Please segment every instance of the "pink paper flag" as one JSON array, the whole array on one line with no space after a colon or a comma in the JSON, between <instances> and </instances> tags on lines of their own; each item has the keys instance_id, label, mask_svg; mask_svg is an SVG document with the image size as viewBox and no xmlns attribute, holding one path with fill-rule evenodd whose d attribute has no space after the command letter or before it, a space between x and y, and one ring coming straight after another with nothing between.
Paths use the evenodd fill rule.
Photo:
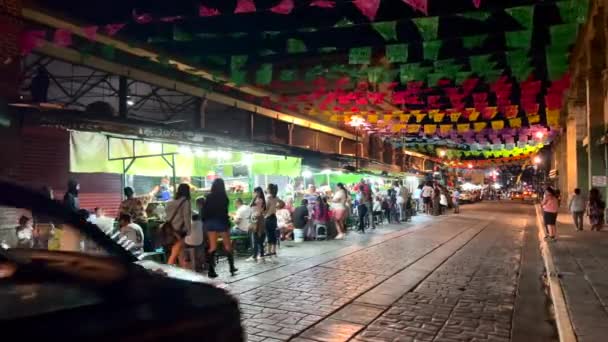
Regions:
<instances>
[{"instance_id":1,"label":"pink paper flag","mask_svg":"<svg viewBox=\"0 0 608 342\"><path fill-rule=\"evenodd\" d=\"M380 4L380 0L354 0L353 2L356 7L361 11L361 13L371 21L374 21Z\"/></svg>"},{"instance_id":2,"label":"pink paper flag","mask_svg":"<svg viewBox=\"0 0 608 342\"><path fill-rule=\"evenodd\" d=\"M65 47L72 45L72 33L70 30L64 29L57 29L54 33L53 41L56 45L60 46Z\"/></svg>"},{"instance_id":3,"label":"pink paper flag","mask_svg":"<svg viewBox=\"0 0 608 342\"><path fill-rule=\"evenodd\" d=\"M476 8L480 8L481 0L473 0L473 4L475 7Z\"/></svg>"},{"instance_id":4,"label":"pink paper flag","mask_svg":"<svg viewBox=\"0 0 608 342\"><path fill-rule=\"evenodd\" d=\"M234 11L235 14L256 12L256 8L254 3L253 0L238 0L237 5Z\"/></svg>"},{"instance_id":5,"label":"pink paper flag","mask_svg":"<svg viewBox=\"0 0 608 342\"><path fill-rule=\"evenodd\" d=\"M20 38L20 49L22 55L28 55L33 50L38 47L40 47L46 35L46 32L42 30L32 30L23 32Z\"/></svg>"},{"instance_id":6,"label":"pink paper flag","mask_svg":"<svg viewBox=\"0 0 608 342\"><path fill-rule=\"evenodd\" d=\"M209 17L216 16L220 15L220 14L219 10L215 8L211 8L201 5L199 7L199 16L202 17Z\"/></svg>"},{"instance_id":7,"label":"pink paper flag","mask_svg":"<svg viewBox=\"0 0 608 342\"><path fill-rule=\"evenodd\" d=\"M310 4L311 7L328 8L334 8L335 6L335 1L316 0L314 2L313 0Z\"/></svg>"},{"instance_id":8,"label":"pink paper flag","mask_svg":"<svg viewBox=\"0 0 608 342\"><path fill-rule=\"evenodd\" d=\"M105 29L106 33L110 36L113 36L117 34L126 24L122 23L118 23L114 24L111 24L105 25Z\"/></svg>"},{"instance_id":9,"label":"pink paper flag","mask_svg":"<svg viewBox=\"0 0 608 342\"><path fill-rule=\"evenodd\" d=\"M96 39L98 28L98 26L90 26L88 27L83 27L82 30L86 38L91 41L95 41Z\"/></svg>"},{"instance_id":10,"label":"pink paper flag","mask_svg":"<svg viewBox=\"0 0 608 342\"><path fill-rule=\"evenodd\" d=\"M428 0L403 0L403 1L415 10L417 10L425 14L426 15L428 15Z\"/></svg>"},{"instance_id":11,"label":"pink paper flag","mask_svg":"<svg viewBox=\"0 0 608 342\"><path fill-rule=\"evenodd\" d=\"M282 0L281 2L270 9L271 12L285 15L290 14L294 7L294 3L293 0Z\"/></svg>"},{"instance_id":12,"label":"pink paper flag","mask_svg":"<svg viewBox=\"0 0 608 342\"><path fill-rule=\"evenodd\" d=\"M132 15L133 19L139 24L145 24L149 23L153 21L151 14L147 13L138 14L136 10L134 9L133 8Z\"/></svg>"}]
</instances>

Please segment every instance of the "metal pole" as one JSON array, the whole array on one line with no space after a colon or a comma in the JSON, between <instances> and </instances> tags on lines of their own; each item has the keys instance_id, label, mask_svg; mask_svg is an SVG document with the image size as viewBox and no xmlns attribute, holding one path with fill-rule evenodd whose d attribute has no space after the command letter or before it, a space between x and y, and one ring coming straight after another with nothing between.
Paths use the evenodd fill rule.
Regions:
<instances>
[{"instance_id":1,"label":"metal pole","mask_svg":"<svg viewBox=\"0 0 608 342\"><path fill-rule=\"evenodd\" d=\"M127 117L128 109L127 103L128 89L127 78L124 76L119 76L119 87L118 91L119 109L119 115L122 119Z\"/></svg>"},{"instance_id":2,"label":"metal pole","mask_svg":"<svg viewBox=\"0 0 608 342\"><path fill-rule=\"evenodd\" d=\"M358 171L359 167L359 129L357 128L355 128L356 134L356 142L355 161L355 170Z\"/></svg>"},{"instance_id":3,"label":"metal pole","mask_svg":"<svg viewBox=\"0 0 608 342\"><path fill-rule=\"evenodd\" d=\"M177 191L176 173L175 155L173 153L172 158L172 172L173 180L174 196Z\"/></svg>"}]
</instances>

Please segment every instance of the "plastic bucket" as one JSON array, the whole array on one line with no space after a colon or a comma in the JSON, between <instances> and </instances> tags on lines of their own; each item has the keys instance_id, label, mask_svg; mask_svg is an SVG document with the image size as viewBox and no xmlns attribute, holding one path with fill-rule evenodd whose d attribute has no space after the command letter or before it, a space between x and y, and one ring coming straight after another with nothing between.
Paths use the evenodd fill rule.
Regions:
<instances>
[{"instance_id":1,"label":"plastic bucket","mask_svg":"<svg viewBox=\"0 0 608 342\"><path fill-rule=\"evenodd\" d=\"M294 242L299 243L303 242L304 240L304 230L302 229L296 229L298 228L294 229Z\"/></svg>"}]
</instances>

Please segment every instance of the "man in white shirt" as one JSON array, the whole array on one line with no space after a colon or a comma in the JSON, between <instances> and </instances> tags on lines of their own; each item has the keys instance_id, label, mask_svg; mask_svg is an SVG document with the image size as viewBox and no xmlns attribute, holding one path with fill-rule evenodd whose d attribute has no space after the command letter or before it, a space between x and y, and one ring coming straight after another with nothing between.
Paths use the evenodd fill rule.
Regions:
<instances>
[{"instance_id":1,"label":"man in white shirt","mask_svg":"<svg viewBox=\"0 0 608 342\"><path fill-rule=\"evenodd\" d=\"M249 206L244 206L242 199L238 198L235 201L235 203L237 210L234 216L235 227L231 231L231 235L243 235L248 234L249 227L250 223L251 209Z\"/></svg>"},{"instance_id":2,"label":"man in white shirt","mask_svg":"<svg viewBox=\"0 0 608 342\"><path fill-rule=\"evenodd\" d=\"M413 198L416 204L416 209L415 207L416 212L419 212L421 207L420 203L421 201L422 187L418 187L414 190L413 194Z\"/></svg>"},{"instance_id":3,"label":"man in white shirt","mask_svg":"<svg viewBox=\"0 0 608 342\"><path fill-rule=\"evenodd\" d=\"M423 200L424 207L424 211L426 214L430 214L431 204L431 198L434 190L432 186L431 187L431 182L427 182L422 189L421 195Z\"/></svg>"},{"instance_id":4,"label":"man in white shirt","mask_svg":"<svg viewBox=\"0 0 608 342\"><path fill-rule=\"evenodd\" d=\"M576 188L568 204L568 207L572 215L576 230L581 232L583 229L583 220L584 214L586 207L586 201L581 192L579 188Z\"/></svg>"}]
</instances>

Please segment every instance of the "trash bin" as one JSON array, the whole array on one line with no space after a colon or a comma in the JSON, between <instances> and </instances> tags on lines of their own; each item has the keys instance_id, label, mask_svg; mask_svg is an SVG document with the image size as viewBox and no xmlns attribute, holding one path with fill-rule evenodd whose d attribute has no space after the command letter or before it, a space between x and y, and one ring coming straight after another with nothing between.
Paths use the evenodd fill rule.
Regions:
<instances>
[{"instance_id":1,"label":"trash bin","mask_svg":"<svg viewBox=\"0 0 608 342\"><path fill-rule=\"evenodd\" d=\"M296 228L295 230L294 228L294 242L296 243L300 243L304 241L304 231L305 230Z\"/></svg>"}]
</instances>

